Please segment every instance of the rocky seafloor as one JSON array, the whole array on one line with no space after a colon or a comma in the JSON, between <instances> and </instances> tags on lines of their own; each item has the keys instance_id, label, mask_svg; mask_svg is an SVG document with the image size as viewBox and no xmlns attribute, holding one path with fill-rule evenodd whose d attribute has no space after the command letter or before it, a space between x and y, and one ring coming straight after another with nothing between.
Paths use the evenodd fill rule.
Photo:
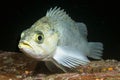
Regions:
<instances>
[{"instance_id":1,"label":"rocky seafloor","mask_svg":"<svg viewBox=\"0 0 120 80\"><path fill-rule=\"evenodd\" d=\"M68 73L54 73L49 71L44 64L44 62L39 62L28 57L22 53L14 52L0 51L0 80L120 80L120 61L114 60L107 60L91 61L88 65L84 66L81 66L77 68L79 72L80 73L72 73L74 72ZM38 65L39 63L39 67Z\"/></svg>"}]
</instances>

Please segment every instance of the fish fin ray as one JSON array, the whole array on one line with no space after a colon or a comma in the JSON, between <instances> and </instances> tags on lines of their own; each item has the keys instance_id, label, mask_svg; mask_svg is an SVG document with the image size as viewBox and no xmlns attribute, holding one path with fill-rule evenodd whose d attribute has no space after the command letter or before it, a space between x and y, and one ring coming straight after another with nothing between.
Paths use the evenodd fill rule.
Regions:
<instances>
[{"instance_id":1,"label":"fish fin ray","mask_svg":"<svg viewBox=\"0 0 120 80\"><path fill-rule=\"evenodd\" d=\"M56 6L57 7L51 8L49 8L51 9L47 11L46 16L46 17L50 17L49 18L56 21L58 20L62 21L60 20L67 20L71 22L72 21L73 21L69 15L67 14L66 13L63 8L62 10L61 8Z\"/></svg>"},{"instance_id":2,"label":"fish fin ray","mask_svg":"<svg viewBox=\"0 0 120 80\"><path fill-rule=\"evenodd\" d=\"M56 66L52 61L45 61L45 64L48 69L52 72L64 72Z\"/></svg>"},{"instance_id":3,"label":"fish fin ray","mask_svg":"<svg viewBox=\"0 0 120 80\"><path fill-rule=\"evenodd\" d=\"M89 43L90 52L91 53L87 56L95 59L101 59L101 58L103 51L103 44L100 42L89 42L88 45Z\"/></svg>"},{"instance_id":4,"label":"fish fin ray","mask_svg":"<svg viewBox=\"0 0 120 80\"><path fill-rule=\"evenodd\" d=\"M78 49L74 49L72 48L71 50L71 48L67 46L68 47L64 46L66 47L57 47L57 50L56 50L54 55L53 58L56 62L63 66L68 67L66 68L71 68L71 69L81 65L86 65L89 61L85 55L84 55L79 51L76 50Z\"/></svg>"},{"instance_id":5,"label":"fish fin ray","mask_svg":"<svg viewBox=\"0 0 120 80\"><path fill-rule=\"evenodd\" d=\"M80 33L86 38L87 38L87 34L88 34L86 25L83 23L77 22L76 24L79 29Z\"/></svg>"}]
</instances>

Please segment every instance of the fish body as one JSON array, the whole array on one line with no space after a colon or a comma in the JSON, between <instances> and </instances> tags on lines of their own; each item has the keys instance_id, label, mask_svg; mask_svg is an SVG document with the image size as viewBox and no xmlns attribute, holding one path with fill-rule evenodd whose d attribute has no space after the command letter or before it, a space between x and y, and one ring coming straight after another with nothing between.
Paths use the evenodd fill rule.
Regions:
<instances>
[{"instance_id":1,"label":"fish body","mask_svg":"<svg viewBox=\"0 0 120 80\"><path fill-rule=\"evenodd\" d=\"M103 44L100 42L88 42L87 39L87 29L85 24L80 22L76 22L69 17L64 10L59 9L61 8L54 7L56 8L51 8L48 12L47 10L46 16L43 17L34 23L31 27L27 29L22 32L18 47L20 48L20 50L29 56L40 61L45 61L48 68L52 70L52 68L54 65L56 66L65 72L68 72L69 70L73 70L77 67L81 65L85 65L89 63L90 62L87 57L90 57L96 59L101 59L103 48Z\"/></svg>"}]
</instances>

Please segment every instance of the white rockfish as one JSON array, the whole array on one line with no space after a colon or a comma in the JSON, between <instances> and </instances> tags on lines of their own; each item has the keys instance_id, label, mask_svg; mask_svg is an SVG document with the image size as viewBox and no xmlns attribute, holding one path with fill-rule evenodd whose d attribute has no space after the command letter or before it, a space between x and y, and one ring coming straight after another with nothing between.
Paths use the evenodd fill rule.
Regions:
<instances>
[{"instance_id":1,"label":"white rockfish","mask_svg":"<svg viewBox=\"0 0 120 80\"><path fill-rule=\"evenodd\" d=\"M51 8L48 12L47 10L46 16L40 19L36 22L29 28L25 30L22 32L20 41L18 46L20 50L29 56L40 61L45 61L46 66L52 71L53 68L51 67L57 66L57 67L65 72L72 71L70 70L75 70L75 68L81 65L85 65L89 63L90 61L87 57L93 58L96 59L101 59L102 54L103 50L103 44L100 42L88 42L87 39L87 29L85 24L81 22L76 22L69 17L63 9L61 10L60 8L54 7L56 8Z\"/></svg>"}]
</instances>

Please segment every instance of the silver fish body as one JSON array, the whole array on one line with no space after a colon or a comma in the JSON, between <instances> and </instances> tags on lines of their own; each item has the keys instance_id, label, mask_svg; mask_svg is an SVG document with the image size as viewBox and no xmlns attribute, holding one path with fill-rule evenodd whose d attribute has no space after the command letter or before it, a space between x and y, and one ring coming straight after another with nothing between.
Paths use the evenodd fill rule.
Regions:
<instances>
[{"instance_id":1,"label":"silver fish body","mask_svg":"<svg viewBox=\"0 0 120 80\"><path fill-rule=\"evenodd\" d=\"M103 44L100 42L88 42L87 39L87 29L85 24L80 22L76 22L69 17L64 10L62 10L59 8L55 7L55 8L52 9L52 7L48 12L47 10L46 16L40 19L36 22L28 29L22 32L21 37L21 39L18 46L20 49L22 51L29 56L36 59L40 61L44 61L46 62L46 66L51 70L54 65L56 66L65 72L70 71L68 70L73 70L77 67L81 65L85 65L89 63L90 62L87 57L90 57L96 59L101 59L103 48Z\"/></svg>"}]
</instances>

